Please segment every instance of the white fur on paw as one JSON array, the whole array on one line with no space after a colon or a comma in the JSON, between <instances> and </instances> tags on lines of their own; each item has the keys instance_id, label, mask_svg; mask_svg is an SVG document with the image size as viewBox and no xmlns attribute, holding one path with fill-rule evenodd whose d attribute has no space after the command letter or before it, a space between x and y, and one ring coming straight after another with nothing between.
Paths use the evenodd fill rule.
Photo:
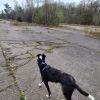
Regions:
<instances>
[{"instance_id":1,"label":"white fur on paw","mask_svg":"<svg viewBox=\"0 0 100 100\"><path fill-rule=\"evenodd\" d=\"M47 93L46 96L47 98L51 98L50 97Z\"/></svg>"},{"instance_id":2,"label":"white fur on paw","mask_svg":"<svg viewBox=\"0 0 100 100\"><path fill-rule=\"evenodd\" d=\"M39 83L38 86L41 87L42 87L42 83Z\"/></svg>"}]
</instances>

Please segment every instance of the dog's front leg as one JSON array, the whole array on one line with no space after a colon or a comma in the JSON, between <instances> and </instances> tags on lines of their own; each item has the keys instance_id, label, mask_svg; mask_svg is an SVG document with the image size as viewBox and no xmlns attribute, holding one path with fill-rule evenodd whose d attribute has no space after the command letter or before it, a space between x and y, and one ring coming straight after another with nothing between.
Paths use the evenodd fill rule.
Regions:
<instances>
[{"instance_id":1,"label":"dog's front leg","mask_svg":"<svg viewBox=\"0 0 100 100\"><path fill-rule=\"evenodd\" d=\"M43 79L41 74L41 83L38 84L39 87L42 87L43 83Z\"/></svg>"},{"instance_id":2,"label":"dog's front leg","mask_svg":"<svg viewBox=\"0 0 100 100\"><path fill-rule=\"evenodd\" d=\"M49 87L48 82L44 82L45 85L48 91L48 94L45 96L48 98L50 98L51 92Z\"/></svg>"},{"instance_id":3,"label":"dog's front leg","mask_svg":"<svg viewBox=\"0 0 100 100\"><path fill-rule=\"evenodd\" d=\"M42 87L43 83L43 81L40 81L42 82L37 85L40 87Z\"/></svg>"}]
</instances>

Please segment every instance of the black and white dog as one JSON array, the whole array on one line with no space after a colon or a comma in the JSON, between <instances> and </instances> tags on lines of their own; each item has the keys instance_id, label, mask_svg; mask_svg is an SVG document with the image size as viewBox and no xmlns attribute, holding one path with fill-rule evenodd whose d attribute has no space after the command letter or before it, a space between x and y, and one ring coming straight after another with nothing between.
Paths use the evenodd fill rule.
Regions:
<instances>
[{"instance_id":1,"label":"black and white dog","mask_svg":"<svg viewBox=\"0 0 100 100\"><path fill-rule=\"evenodd\" d=\"M44 83L48 91L48 95L45 96L50 97L51 93L48 83L48 82L52 82L59 83L61 84L63 93L66 99L67 100L73 100L71 99L72 95L72 94L76 88L82 95L83 95L91 99L91 100L95 100L94 97L83 90L78 86L74 78L70 75L61 71L51 67L51 66L46 63L45 64L45 59L46 55L42 54L38 54L37 57L38 57L37 62L40 70L42 81L39 85L40 87L43 81L43 83Z\"/></svg>"}]
</instances>

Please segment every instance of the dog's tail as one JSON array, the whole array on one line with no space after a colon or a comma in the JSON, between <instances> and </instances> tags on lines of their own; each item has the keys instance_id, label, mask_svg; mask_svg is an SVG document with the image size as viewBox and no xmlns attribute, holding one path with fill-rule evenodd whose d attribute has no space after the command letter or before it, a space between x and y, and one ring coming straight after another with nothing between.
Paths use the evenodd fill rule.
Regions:
<instances>
[{"instance_id":1,"label":"dog's tail","mask_svg":"<svg viewBox=\"0 0 100 100\"><path fill-rule=\"evenodd\" d=\"M91 100L95 100L95 98L91 95L83 90L76 84L75 85L76 89L83 95L87 97Z\"/></svg>"}]
</instances>

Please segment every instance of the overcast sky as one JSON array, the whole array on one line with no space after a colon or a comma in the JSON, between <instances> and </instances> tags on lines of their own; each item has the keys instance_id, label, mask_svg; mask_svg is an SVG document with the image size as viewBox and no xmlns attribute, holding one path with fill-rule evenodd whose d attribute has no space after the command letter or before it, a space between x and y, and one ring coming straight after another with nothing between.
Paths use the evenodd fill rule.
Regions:
<instances>
[{"instance_id":1,"label":"overcast sky","mask_svg":"<svg viewBox=\"0 0 100 100\"><path fill-rule=\"evenodd\" d=\"M4 4L7 3L12 7L14 3L13 1L15 0L13 0L0 0L0 12L3 8L4 10ZM81 0L54 0L56 1L60 1L66 3L66 2L70 3L71 2L79 3ZM16 0L17 1L23 3L21 2L25 0Z\"/></svg>"}]
</instances>

